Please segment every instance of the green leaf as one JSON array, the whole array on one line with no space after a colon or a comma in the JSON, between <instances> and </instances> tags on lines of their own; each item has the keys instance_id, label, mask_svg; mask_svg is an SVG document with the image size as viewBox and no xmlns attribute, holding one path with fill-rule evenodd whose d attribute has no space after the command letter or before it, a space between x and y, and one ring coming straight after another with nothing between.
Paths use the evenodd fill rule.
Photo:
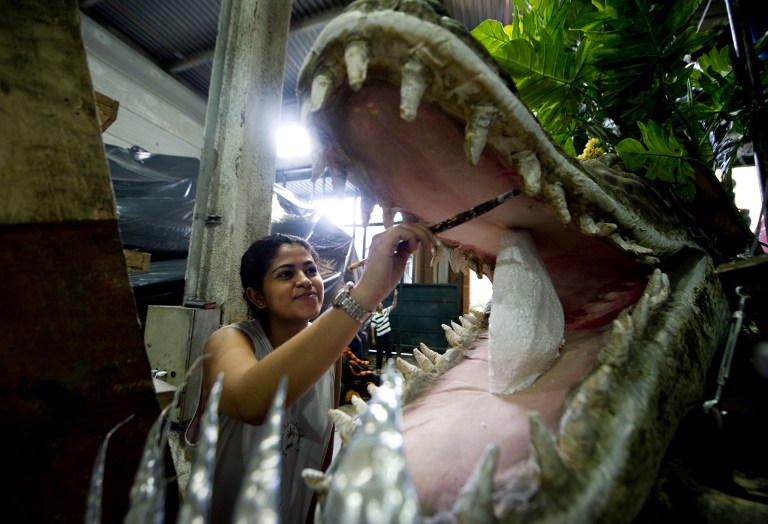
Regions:
<instances>
[{"instance_id":1,"label":"green leaf","mask_svg":"<svg viewBox=\"0 0 768 524\"><path fill-rule=\"evenodd\" d=\"M654 121L649 121L648 126L638 123L643 140L643 144L635 139L625 139L616 144L616 150L628 169L635 171L645 169L645 176L651 180L659 180L676 185L676 189L686 196L693 186L694 173L693 168L688 161L685 147L668 131Z\"/></svg>"}]
</instances>

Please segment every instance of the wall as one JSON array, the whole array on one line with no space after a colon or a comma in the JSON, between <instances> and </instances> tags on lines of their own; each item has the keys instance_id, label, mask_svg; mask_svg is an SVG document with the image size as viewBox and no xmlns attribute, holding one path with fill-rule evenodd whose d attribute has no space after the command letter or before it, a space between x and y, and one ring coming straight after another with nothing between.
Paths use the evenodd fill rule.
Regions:
<instances>
[{"instance_id":1,"label":"wall","mask_svg":"<svg viewBox=\"0 0 768 524\"><path fill-rule=\"evenodd\" d=\"M81 14L81 22L88 63L94 89L120 103L117 119L103 135L103 142L123 147L138 146L153 153L199 158L203 144L206 104L206 100L173 78L128 45L87 17Z\"/></svg>"}]
</instances>

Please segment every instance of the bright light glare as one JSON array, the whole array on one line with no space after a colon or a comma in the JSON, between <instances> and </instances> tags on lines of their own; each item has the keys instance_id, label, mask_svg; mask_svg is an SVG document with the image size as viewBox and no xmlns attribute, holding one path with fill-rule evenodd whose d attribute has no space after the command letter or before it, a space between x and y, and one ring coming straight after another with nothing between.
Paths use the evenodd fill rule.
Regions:
<instances>
[{"instance_id":1,"label":"bright light glare","mask_svg":"<svg viewBox=\"0 0 768 524\"><path fill-rule=\"evenodd\" d=\"M310 142L308 133L301 125L290 125L284 126L278 129L277 138L277 158L292 158L310 156Z\"/></svg>"}]
</instances>

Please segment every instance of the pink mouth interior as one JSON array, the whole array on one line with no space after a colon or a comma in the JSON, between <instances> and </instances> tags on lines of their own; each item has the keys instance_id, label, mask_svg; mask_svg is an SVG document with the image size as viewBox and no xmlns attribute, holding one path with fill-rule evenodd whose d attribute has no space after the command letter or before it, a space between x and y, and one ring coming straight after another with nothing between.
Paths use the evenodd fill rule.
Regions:
<instances>
[{"instance_id":1,"label":"pink mouth interior","mask_svg":"<svg viewBox=\"0 0 768 524\"><path fill-rule=\"evenodd\" d=\"M488 393L488 339L480 339L477 346L460 364L441 376L432 390L404 408L403 426L409 471L417 489L423 513L450 508L489 442L500 446L500 461L495 478L497 484L507 481L529 454L528 412L537 410L550 428L556 426L567 391L588 372L601 345L602 333L615 317L639 298L645 288L648 271L604 239L584 236L573 222L563 225L548 205L536 196L520 195L486 214L440 235L444 239L491 261L495 260L501 232L511 227L529 230L563 306L566 324L566 343L554 367L523 392L505 397ZM353 168L359 180L376 194L382 205L394 205L422 222L437 223L522 184L519 174L487 147L476 167L468 164L464 154L464 125L432 105L422 101L416 122L404 122L399 115L399 91L395 86L369 79L359 92L346 91L323 110L337 142L343 145L346 156L356 159L364 169Z\"/></svg>"}]
</instances>

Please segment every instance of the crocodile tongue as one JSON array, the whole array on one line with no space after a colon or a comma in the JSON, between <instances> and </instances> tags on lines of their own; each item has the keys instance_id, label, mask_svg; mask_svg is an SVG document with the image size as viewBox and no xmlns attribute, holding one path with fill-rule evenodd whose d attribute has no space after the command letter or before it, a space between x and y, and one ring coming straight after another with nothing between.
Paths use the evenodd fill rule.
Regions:
<instances>
[{"instance_id":1,"label":"crocodile tongue","mask_svg":"<svg viewBox=\"0 0 768 524\"><path fill-rule=\"evenodd\" d=\"M558 356L564 333L564 317L563 310L553 285L537 253L529 232L525 230L508 230L502 234L494 275L494 287L489 325L489 360L490 392L496 394L510 394L529 386L554 363Z\"/></svg>"}]
</instances>

